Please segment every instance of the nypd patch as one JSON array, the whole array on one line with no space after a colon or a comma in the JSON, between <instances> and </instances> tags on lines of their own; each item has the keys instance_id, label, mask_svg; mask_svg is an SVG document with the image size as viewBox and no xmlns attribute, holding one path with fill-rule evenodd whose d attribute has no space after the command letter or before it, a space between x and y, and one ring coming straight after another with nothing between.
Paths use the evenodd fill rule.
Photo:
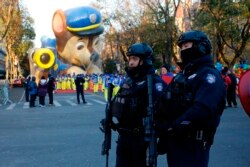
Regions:
<instances>
[{"instance_id":1,"label":"nypd patch","mask_svg":"<svg viewBox=\"0 0 250 167\"><path fill-rule=\"evenodd\" d=\"M216 77L212 74L207 74L206 81L211 84L215 83L216 79Z\"/></svg>"},{"instance_id":2,"label":"nypd patch","mask_svg":"<svg viewBox=\"0 0 250 167\"><path fill-rule=\"evenodd\" d=\"M157 91L162 91L163 89L163 84L161 83L157 83L156 82L155 87Z\"/></svg>"}]
</instances>

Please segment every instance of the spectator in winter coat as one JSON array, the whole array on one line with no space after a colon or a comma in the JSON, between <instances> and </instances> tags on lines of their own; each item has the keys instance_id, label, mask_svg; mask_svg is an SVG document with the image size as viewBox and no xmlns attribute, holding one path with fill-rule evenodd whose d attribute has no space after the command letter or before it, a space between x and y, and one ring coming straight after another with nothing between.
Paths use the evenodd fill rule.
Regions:
<instances>
[{"instance_id":1,"label":"spectator in winter coat","mask_svg":"<svg viewBox=\"0 0 250 167\"><path fill-rule=\"evenodd\" d=\"M37 79L33 76L30 82L29 83L29 89L28 87L30 96L30 101L29 106L31 107L35 107L35 102L37 94L37 85L35 81Z\"/></svg>"},{"instance_id":2,"label":"spectator in winter coat","mask_svg":"<svg viewBox=\"0 0 250 167\"><path fill-rule=\"evenodd\" d=\"M44 76L42 76L40 82L39 80L38 89L39 102L39 106L41 107L45 107L45 98L47 91L47 81Z\"/></svg>"},{"instance_id":3,"label":"spectator in winter coat","mask_svg":"<svg viewBox=\"0 0 250 167\"><path fill-rule=\"evenodd\" d=\"M226 85L226 91L231 83L231 80L227 73L227 68L225 68L221 71L221 75L224 81L225 87Z\"/></svg>"},{"instance_id":4,"label":"spectator in winter coat","mask_svg":"<svg viewBox=\"0 0 250 167\"><path fill-rule=\"evenodd\" d=\"M235 107L237 107L236 95L237 83L237 79L235 75L230 71L231 70L225 67L225 70L227 70L227 74L231 81L232 82L228 85L227 92L227 101L228 107L232 107L232 103L234 106Z\"/></svg>"},{"instance_id":5,"label":"spectator in winter coat","mask_svg":"<svg viewBox=\"0 0 250 167\"><path fill-rule=\"evenodd\" d=\"M171 81L173 77L174 76L172 72L170 72L170 67L167 65L165 65L161 67L161 79L167 84L169 84Z\"/></svg>"}]
</instances>

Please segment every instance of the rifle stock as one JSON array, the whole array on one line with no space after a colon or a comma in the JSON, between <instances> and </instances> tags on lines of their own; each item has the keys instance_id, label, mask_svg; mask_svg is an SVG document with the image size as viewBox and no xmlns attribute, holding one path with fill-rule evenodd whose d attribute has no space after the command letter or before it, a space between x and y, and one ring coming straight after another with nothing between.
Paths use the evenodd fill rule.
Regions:
<instances>
[{"instance_id":1,"label":"rifle stock","mask_svg":"<svg viewBox=\"0 0 250 167\"><path fill-rule=\"evenodd\" d=\"M147 157L146 161L147 165L147 167L156 167L157 165L157 138L155 130L153 126L154 119L153 100L152 96L153 84L153 79L151 74L147 75L148 93L148 100L147 115L144 119L143 122L145 130L145 141L148 142Z\"/></svg>"},{"instance_id":2,"label":"rifle stock","mask_svg":"<svg viewBox=\"0 0 250 167\"><path fill-rule=\"evenodd\" d=\"M105 117L104 134L104 140L102 146L102 150L101 154L104 155L106 155L106 167L108 167L108 163L109 151L111 148L111 142L112 132L111 127L112 121L111 104L112 95L113 89L114 87L112 83L109 83L108 86L108 95L106 107L105 112Z\"/></svg>"}]
</instances>

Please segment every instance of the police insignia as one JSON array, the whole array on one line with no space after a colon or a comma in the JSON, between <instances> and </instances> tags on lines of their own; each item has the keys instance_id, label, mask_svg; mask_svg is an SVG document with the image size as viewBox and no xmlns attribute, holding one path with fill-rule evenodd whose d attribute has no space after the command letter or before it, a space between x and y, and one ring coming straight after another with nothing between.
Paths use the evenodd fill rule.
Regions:
<instances>
[{"instance_id":1,"label":"police insignia","mask_svg":"<svg viewBox=\"0 0 250 167\"><path fill-rule=\"evenodd\" d=\"M163 86L162 83L156 83L155 86L157 91L162 91L163 90Z\"/></svg>"},{"instance_id":2,"label":"police insignia","mask_svg":"<svg viewBox=\"0 0 250 167\"><path fill-rule=\"evenodd\" d=\"M215 83L216 77L212 74L208 74L206 78L207 82L211 84L214 83Z\"/></svg>"},{"instance_id":3,"label":"police insignia","mask_svg":"<svg viewBox=\"0 0 250 167\"><path fill-rule=\"evenodd\" d=\"M188 79L192 79L198 75L196 74L194 74L190 76L189 75Z\"/></svg>"}]
</instances>

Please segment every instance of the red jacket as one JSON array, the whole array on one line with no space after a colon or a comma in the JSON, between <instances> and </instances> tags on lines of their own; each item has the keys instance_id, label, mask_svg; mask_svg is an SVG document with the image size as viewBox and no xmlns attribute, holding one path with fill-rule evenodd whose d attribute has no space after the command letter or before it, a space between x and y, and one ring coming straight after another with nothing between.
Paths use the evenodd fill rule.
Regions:
<instances>
[{"instance_id":1,"label":"red jacket","mask_svg":"<svg viewBox=\"0 0 250 167\"><path fill-rule=\"evenodd\" d=\"M222 77L224 81L226 88L227 90L228 88L228 87L231 83L232 82L229 76L227 75L222 74Z\"/></svg>"}]
</instances>

